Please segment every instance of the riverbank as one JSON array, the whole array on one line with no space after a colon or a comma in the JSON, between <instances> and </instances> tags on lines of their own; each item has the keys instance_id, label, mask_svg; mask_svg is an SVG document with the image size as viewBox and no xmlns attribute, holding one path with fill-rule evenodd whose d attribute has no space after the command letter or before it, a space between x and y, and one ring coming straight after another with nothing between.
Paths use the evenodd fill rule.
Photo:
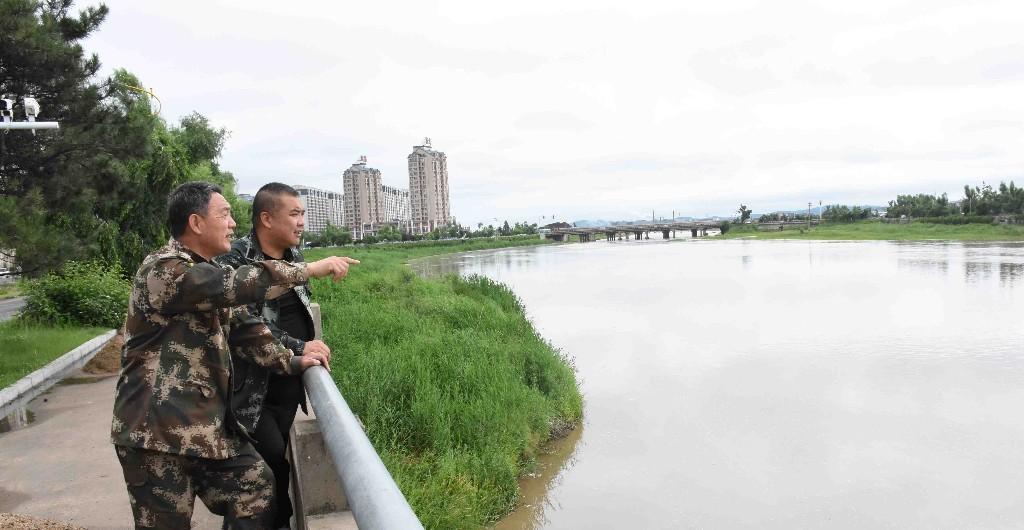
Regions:
<instances>
[{"instance_id":1,"label":"riverbank","mask_svg":"<svg viewBox=\"0 0 1024 530\"><path fill-rule=\"evenodd\" d=\"M582 413L582 399L571 362L536 333L517 297L506 287L481 277L421 279L404 264L412 259L431 255L546 243L538 238L437 243L433 245L381 245L313 250L306 256L311 260L330 254L346 255L362 261L340 285L318 280L313 283L314 299L322 305L325 338L334 350L333 375L347 401L364 422L370 438L426 528L478 528L498 520L513 507L518 493L517 478L528 470L545 441L577 425Z\"/></svg>"},{"instance_id":2,"label":"riverbank","mask_svg":"<svg viewBox=\"0 0 1024 530\"><path fill-rule=\"evenodd\" d=\"M793 239L816 240L937 240L978 241L1017 241L1024 240L1024 225L1009 225L975 224L953 225L914 222L905 224L887 223L876 221L862 221L853 223L827 223L809 228L791 225L780 231L759 231L756 224L738 225L734 223L723 237L727 239Z\"/></svg>"}]
</instances>

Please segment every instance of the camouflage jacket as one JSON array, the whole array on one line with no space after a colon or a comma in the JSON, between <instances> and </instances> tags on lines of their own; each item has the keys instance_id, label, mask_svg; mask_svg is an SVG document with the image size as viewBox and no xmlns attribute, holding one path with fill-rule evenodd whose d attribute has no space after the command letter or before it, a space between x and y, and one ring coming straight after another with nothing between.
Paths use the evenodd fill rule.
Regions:
<instances>
[{"instance_id":1,"label":"camouflage jacket","mask_svg":"<svg viewBox=\"0 0 1024 530\"><path fill-rule=\"evenodd\" d=\"M274 260L234 269L208 262L173 239L168 244L146 257L135 276L125 327L126 333L114 403L111 437L114 444L202 458L223 459L237 455L249 438L231 409L232 367L231 352L280 373L298 373L297 359L275 339L261 318L251 315L244 304L264 299L275 286L288 287L308 281L305 265Z\"/></svg>"},{"instance_id":2,"label":"camouflage jacket","mask_svg":"<svg viewBox=\"0 0 1024 530\"><path fill-rule=\"evenodd\" d=\"M261 366L235 357L235 365L238 377L234 381L232 404L240 422L246 429L254 430L260 416L268 389L270 372ZM278 327L280 312L279 298L258 300L247 305L250 313L262 317L273 335L297 356L302 354L305 347L305 341L290 335ZM229 252L214 259L217 263L235 268L262 262L270 258L265 255L254 232L234 241ZM301 301L305 312L304 317L312 324L311 293L308 282L291 287ZM285 251L284 260L289 262L300 263L304 262L303 254L296 246ZM306 404L303 398L300 405L306 413Z\"/></svg>"}]
</instances>

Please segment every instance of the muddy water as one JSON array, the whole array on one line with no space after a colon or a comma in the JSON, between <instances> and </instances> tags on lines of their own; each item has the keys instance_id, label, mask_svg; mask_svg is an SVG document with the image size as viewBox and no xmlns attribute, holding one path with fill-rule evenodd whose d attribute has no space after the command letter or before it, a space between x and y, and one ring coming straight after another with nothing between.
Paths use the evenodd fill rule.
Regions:
<instances>
[{"instance_id":1,"label":"muddy water","mask_svg":"<svg viewBox=\"0 0 1024 530\"><path fill-rule=\"evenodd\" d=\"M1012 528L1024 526L1024 277L1024 246L1017 244L651 240L519 249L435 258L413 264L423 272L481 273L512 285L542 334L575 358L586 402L584 427L546 462L538 477L525 479L523 506L498 528Z\"/></svg>"}]
</instances>

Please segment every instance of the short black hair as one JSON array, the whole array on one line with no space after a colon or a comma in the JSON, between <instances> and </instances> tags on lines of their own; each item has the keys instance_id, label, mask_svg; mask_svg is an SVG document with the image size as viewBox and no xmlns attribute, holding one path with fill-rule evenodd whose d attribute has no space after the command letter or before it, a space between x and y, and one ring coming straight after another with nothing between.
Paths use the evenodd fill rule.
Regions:
<instances>
[{"instance_id":1,"label":"short black hair","mask_svg":"<svg viewBox=\"0 0 1024 530\"><path fill-rule=\"evenodd\" d=\"M222 193L222 189L217 185L205 182L197 181L181 184L169 194L167 204L167 214L168 224L172 237L178 238L184 233L191 215L195 214L204 215L208 212L210 199L213 193Z\"/></svg>"},{"instance_id":2,"label":"short black hair","mask_svg":"<svg viewBox=\"0 0 1024 530\"><path fill-rule=\"evenodd\" d=\"M260 214L265 211L272 214L278 209L278 197L282 195L287 195L295 197L299 196L299 192L289 185L278 182L271 182L261 187L257 192L253 200L252 207L252 221L253 231L259 224Z\"/></svg>"}]
</instances>

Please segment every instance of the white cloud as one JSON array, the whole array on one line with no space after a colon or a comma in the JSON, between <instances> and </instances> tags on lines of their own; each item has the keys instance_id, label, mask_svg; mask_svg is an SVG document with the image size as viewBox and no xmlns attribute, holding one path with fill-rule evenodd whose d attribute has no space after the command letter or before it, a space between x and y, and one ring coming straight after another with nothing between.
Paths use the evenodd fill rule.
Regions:
<instances>
[{"instance_id":1,"label":"white cloud","mask_svg":"<svg viewBox=\"0 0 1024 530\"><path fill-rule=\"evenodd\" d=\"M406 185L406 154L426 135L448 154L453 212L463 222L557 214L570 218L618 218L645 212L728 213L741 201L759 211L803 206L808 201L883 203L897 193L945 191L957 197L964 183L1018 176L1024 160L1024 49L1017 34L1024 25L1024 7L1016 2L966 2L905 0L828 3L739 1L699 2L526 1L502 4L465 1L285 4L264 2L137 2L110 0L111 17L85 47L98 53L108 69L126 67L158 92L169 120L196 110L232 131L222 162L249 192L271 178L340 190L340 173L361 154L383 171L385 183Z\"/></svg>"}]
</instances>

